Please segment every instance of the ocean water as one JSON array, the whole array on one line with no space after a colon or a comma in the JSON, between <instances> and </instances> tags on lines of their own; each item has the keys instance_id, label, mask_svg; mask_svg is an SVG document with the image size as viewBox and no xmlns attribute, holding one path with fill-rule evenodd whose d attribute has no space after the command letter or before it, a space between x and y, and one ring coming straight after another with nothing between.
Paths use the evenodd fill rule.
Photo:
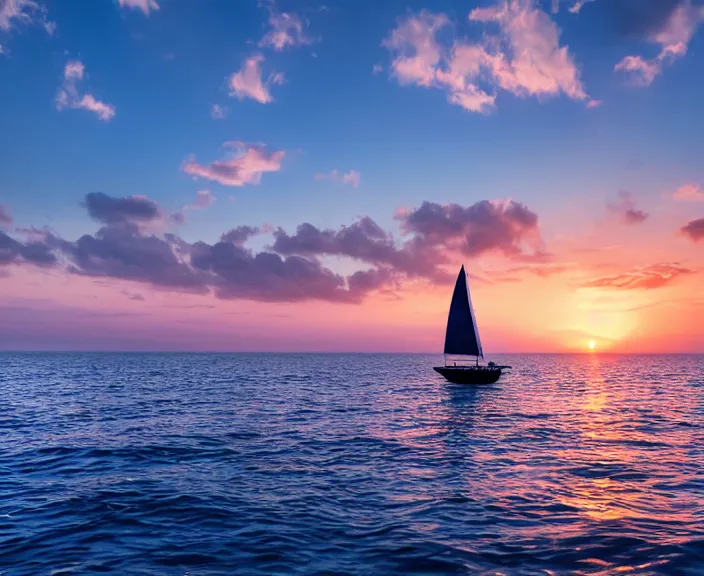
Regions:
<instances>
[{"instance_id":1,"label":"ocean water","mask_svg":"<svg viewBox=\"0 0 704 576\"><path fill-rule=\"evenodd\" d=\"M704 356L494 356L515 367L495 385L478 388L449 385L431 369L443 357L408 355L95 354L0 354L0 572L1 576L92 574L156 575L391 574L704 574Z\"/></svg>"}]
</instances>

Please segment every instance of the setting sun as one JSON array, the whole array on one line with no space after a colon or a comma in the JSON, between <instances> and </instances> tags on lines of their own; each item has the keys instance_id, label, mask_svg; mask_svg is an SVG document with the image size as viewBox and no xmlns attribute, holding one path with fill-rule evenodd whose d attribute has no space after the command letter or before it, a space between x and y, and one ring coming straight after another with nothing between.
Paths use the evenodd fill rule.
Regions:
<instances>
[{"instance_id":1,"label":"setting sun","mask_svg":"<svg viewBox=\"0 0 704 576\"><path fill-rule=\"evenodd\" d=\"M593 340L589 340L588 345L589 350L595 350L596 344L597 343Z\"/></svg>"}]
</instances>

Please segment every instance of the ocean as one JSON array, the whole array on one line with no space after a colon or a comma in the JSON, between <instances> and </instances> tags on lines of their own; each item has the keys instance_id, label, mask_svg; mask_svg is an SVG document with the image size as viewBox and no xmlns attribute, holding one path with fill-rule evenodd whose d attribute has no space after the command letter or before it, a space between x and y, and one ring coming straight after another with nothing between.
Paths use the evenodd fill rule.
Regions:
<instances>
[{"instance_id":1,"label":"ocean","mask_svg":"<svg viewBox=\"0 0 704 576\"><path fill-rule=\"evenodd\" d=\"M514 366L496 385L476 387L450 385L431 369L443 356L364 354L220 354L0 353L0 576L101 574L178 576L237 575L542 574L704 574L704 356L498 355L489 359Z\"/></svg>"}]
</instances>

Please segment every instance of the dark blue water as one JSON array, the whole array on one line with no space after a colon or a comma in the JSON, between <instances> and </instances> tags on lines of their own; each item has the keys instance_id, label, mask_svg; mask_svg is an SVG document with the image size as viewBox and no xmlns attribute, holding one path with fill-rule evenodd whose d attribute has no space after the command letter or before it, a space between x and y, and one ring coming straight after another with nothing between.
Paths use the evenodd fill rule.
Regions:
<instances>
[{"instance_id":1,"label":"dark blue water","mask_svg":"<svg viewBox=\"0 0 704 576\"><path fill-rule=\"evenodd\" d=\"M704 357L550 356L501 357L515 369L496 385L480 388L447 385L431 368L438 358L420 356L348 355L0 354L0 572L2 576L116 573L125 575L336 574L704 574Z\"/></svg>"}]
</instances>

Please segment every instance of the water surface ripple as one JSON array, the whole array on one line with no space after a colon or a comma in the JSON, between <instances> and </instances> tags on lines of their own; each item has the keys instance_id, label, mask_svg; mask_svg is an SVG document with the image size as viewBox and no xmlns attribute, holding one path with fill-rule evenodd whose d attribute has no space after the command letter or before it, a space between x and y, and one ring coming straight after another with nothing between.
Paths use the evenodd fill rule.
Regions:
<instances>
[{"instance_id":1,"label":"water surface ripple","mask_svg":"<svg viewBox=\"0 0 704 576\"><path fill-rule=\"evenodd\" d=\"M97 354L0 354L0 575L5 576L115 573L128 575L417 574L704 574L704 356L503 356L515 369L496 385L479 388L451 386L431 370L438 357L413 355L279 355Z\"/></svg>"}]
</instances>

